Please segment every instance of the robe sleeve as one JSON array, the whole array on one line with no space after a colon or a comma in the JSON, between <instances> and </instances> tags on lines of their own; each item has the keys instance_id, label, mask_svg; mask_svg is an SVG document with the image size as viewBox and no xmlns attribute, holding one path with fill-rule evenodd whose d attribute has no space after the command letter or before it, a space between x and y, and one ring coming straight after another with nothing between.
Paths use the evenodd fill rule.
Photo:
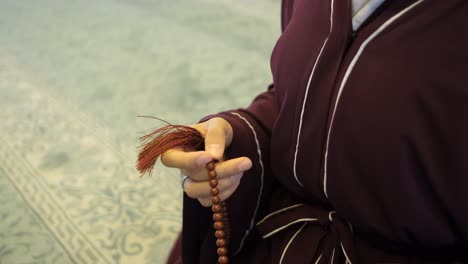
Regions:
<instances>
[{"instance_id":1,"label":"robe sleeve","mask_svg":"<svg viewBox=\"0 0 468 264\"><path fill-rule=\"evenodd\" d=\"M269 162L269 149L271 132L277 113L277 105L274 88L271 84L267 91L257 96L250 106L244 109L238 109L204 117L201 122L214 117L221 117L227 120L233 128L233 140L230 146L225 152L225 157L229 159L244 156L249 157L253 163L252 168L244 173L241 183L233 195L226 201L230 226L230 243L228 249L231 256L239 253L252 238L252 233L259 218L263 216L273 182ZM183 255L184 263L214 263L217 257L211 208L201 206L198 201L190 198L184 194L183 229Z\"/></svg>"}]
</instances>

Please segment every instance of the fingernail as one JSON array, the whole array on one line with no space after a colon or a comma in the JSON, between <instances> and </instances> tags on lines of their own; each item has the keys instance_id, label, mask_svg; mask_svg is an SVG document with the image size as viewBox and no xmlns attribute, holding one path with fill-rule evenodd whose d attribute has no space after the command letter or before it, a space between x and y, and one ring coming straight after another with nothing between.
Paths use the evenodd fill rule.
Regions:
<instances>
[{"instance_id":1,"label":"fingernail","mask_svg":"<svg viewBox=\"0 0 468 264\"><path fill-rule=\"evenodd\" d=\"M249 159L245 159L241 161L238 166L238 169L243 172L244 171L245 171L251 168L252 164L252 163Z\"/></svg>"},{"instance_id":2,"label":"fingernail","mask_svg":"<svg viewBox=\"0 0 468 264\"><path fill-rule=\"evenodd\" d=\"M223 153L224 150L220 144L211 144L206 147L206 151L210 153L213 157L218 159L222 157Z\"/></svg>"},{"instance_id":3,"label":"fingernail","mask_svg":"<svg viewBox=\"0 0 468 264\"><path fill-rule=\"evenodd\" d=\"M206 164L207 163L211 161L212 159L211 157L205 154L203 155L202 155L196 158L196 162L198 166L205 166Z\"/></svg>"}]
</instances>

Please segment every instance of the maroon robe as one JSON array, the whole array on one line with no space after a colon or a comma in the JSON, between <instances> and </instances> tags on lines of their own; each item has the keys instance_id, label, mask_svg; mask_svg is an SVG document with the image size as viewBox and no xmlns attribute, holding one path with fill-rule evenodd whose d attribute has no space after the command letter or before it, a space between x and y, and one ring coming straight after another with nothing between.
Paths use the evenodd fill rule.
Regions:
<instances>
[{"instance_id":1,"label":"maroon robe","mask_svg":"<svg viewBox=\"0 0 468 264\"><path fill-rule=\"evenodd\" d=\"M238 189L228 201L229 215L232 228L232 240L229 248L231 263L383 263L407 263L468 261L468 0L390 0L379 7L356 32L352 31L351 0L284 0L282 8L282 33L272 53L271 64L274 83L247 108L217 114L230 122L234 130L234 140L226 153L228 157L249 156L255 165L244 176ZM216 263L216 249L210 209L184 196L183 263Z\"/></svg>"}]
</instances>

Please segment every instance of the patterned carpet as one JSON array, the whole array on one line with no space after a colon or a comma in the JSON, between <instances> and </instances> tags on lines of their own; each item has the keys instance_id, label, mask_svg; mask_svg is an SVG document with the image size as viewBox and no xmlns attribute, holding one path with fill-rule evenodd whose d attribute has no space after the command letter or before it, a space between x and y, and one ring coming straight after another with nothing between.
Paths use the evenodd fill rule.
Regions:
<instances>
[{"instance_id":1,"label":"patterned carpet","mask_svg":"<svg viewBox=\"0 0 468 264\"><path fill-rule=\"evenodd\" d=\"M175 123L193 123L206 114L245 105L270 82L269 57L273 44L279 33L279 0L102 0L98 1L84 0L73 1L61 0L0 0L0 263L163 263L181 225L181 194L178 172L158 166L151 177L140 178L134 168L137 140L143 130L162 125L150 119L137 118L138 115L154 115Z\"/></svg>"}]
</instances>

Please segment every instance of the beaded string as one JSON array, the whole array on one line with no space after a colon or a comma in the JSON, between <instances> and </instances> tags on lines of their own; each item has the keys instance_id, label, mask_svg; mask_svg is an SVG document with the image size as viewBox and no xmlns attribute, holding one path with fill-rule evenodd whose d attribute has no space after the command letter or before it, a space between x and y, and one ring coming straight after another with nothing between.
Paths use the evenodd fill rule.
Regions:
<instances>
[{"instance_id":1,"label":"beaded string","mask_svg":"<svg viewBox=\"0 0 468 264\"><path fill-rule=\"evenodd\" d=\"M217 174L215 170L215 161L213 160L206 164L206 168L208 171L209 183L211 188L212 206L213 217L216 241L218 258L217 264L226 264L229 262L228 253L227 249L230 237L230 225L228 219L228 215L227 208L225 202L220 200L218 185Z\"/></svg>"}]
</instances>

